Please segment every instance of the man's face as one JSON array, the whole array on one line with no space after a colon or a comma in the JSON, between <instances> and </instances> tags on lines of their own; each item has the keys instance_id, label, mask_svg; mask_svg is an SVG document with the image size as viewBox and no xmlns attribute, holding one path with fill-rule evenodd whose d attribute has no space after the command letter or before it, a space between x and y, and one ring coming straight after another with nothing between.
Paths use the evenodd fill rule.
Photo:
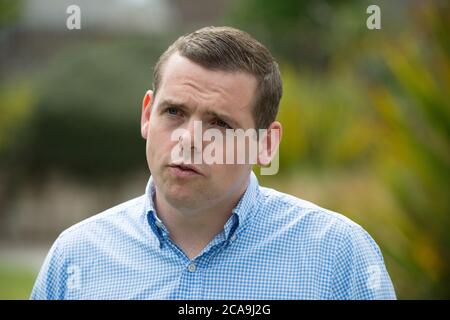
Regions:
<instances>
[{"instance_id":1,"label":"man's face","mask_svg":"<svg viewBox=\"0 0 450 320\"><path fill-rule=\"evenodd\" d=\"M146 153L148 164L158 192L174 207L194 212L214 207L233 199L244 191L251 168L250 164L193 164L199 174L181 172L178 168L170 166L175 162L171 154L176 147L191 148L192 155L201 151L194 148L194 128L201 121L203 131L213 128L225 133L226 129L247 129L255 127L252 111L257 81L253 75L241 72L212 71L204 68L175 52L166 62L163 68L160 86L155 97L150 97L152 101L143 107L142 134L147 140ZM175 129L185 129L192 139L192 144L186 145L187 136L182 136L182 142L174 141L172 135ZM201 142L204 151L208 142Z\"/></svg>"}]
</instances>

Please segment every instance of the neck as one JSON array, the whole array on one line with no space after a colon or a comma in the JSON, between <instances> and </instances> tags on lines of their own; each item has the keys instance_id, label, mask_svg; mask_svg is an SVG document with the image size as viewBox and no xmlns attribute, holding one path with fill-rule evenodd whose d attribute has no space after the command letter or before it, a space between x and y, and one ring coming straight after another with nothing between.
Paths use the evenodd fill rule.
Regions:
<instances>
[{"instance_id":1,"label":"neck","mask_svg":"<svg viewBox=\"0 0 450 320\"><path fill-rule=\"evenodd\" d=\"M160 218L168 230L170 239L179 246L190 259L198 255L209 242L218 234L222 231L225 224L232 215L232 211L247 188L247 184L242 188L233 196L211 206L199 208L195 211L191 209L176 208L169 203L165 197L156 190L155 199L155 207Z\"/></svg>"}]
</instances>

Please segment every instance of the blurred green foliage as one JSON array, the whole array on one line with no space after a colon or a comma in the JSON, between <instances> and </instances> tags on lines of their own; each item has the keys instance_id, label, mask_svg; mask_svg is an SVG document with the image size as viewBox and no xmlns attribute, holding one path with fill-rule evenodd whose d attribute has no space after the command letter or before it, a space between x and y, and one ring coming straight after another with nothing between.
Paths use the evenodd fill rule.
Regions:
<instances>
[{"instance_id":1,"label":"blurred green foliage","mask_svg":"<svg viewBox=\"0 0 450 320\"><path fill-rule=\"evenodd\" d=\"M30 84L23 83L1 87L0 88L0 154L1 158L5 157L8 150L10 148L16 143L18 143L17 136L19 132L25 129L24 127L30 119L32 112L32 101L33 93Z\"/></svg>"},{"instance_id":2,"label":"blurred green foliage","mask_svg":"<svg viewBox=\"0 0 450 320\"><path fill-rule=\"evenodd\" d=\"M36 175L42 178L52 170L62 171L81 179L113 178L146 166L145 157L145 142L140 136L140 114L141 102L146 90L152 86L152 68L162 49L157 45L157 41L150 42L146 39L124 39L102 43L82 42L58 52L45 70L41 70L34 79L35 89L32 103L33 116L29 119L27 129L20 134L21 144L11 156L15 165L23 168L27 175ZM12 107L7 100L2 103L8 110ZM12 117L7 123L18 123ZM20 112L19 108L13 108L16 112ZM21 93L16 90L13 95ZM22 100L26 98L20 94Z\"/></svg>"},{"instance_id":3,"label":"blurred green foliage","mask_svg":"<svg viewBox=\"0 0 450 320\"><path fill-rule=\"evenodd\" d=\"M8 299L9 300L14 300L18 299L23 300L29 298L36 276L35 272L29 270L25 268L9 265L0 265L0 300Z\"/></svg>"},{"instance_id":4,"label":"blurred green foliage","mask_svg":"<svg viewBox=\"0 0 450 320\"><path fill-rule=\"evenodd\" d=\"M368 86L368 95L376 108L380 123L379 132L385 138L379 142L382 153L377 154L376 165L379 173L383 174L387 183L410 220L413 227L406 231L411 241L402 258L411 264L411 274L416 278L416 286L422 287L426 296L433 297L450 297L450 237L448 233L450 226L450 199L447 194L450 188L450 66L449 5L438 7L427 4L415 16L415 22L410 31L397 37L391 37L383 43L379 52L388 72L388 81L372 83Z\"/></svg>"},{"instance_id":5,"label":"blurred green foliage","mask_svg":"<svg viewBox=\"0 0 450 320\"><path fill-rule=\"evenodd\" d=\"M10 24L16 21L18 17L23 6L23 0L0 0L0 27L8 26Z\"/></svg>"},{"instance_id":6,"label":"blurred green foliage","mask_svg":"<svg viewBox=\"0 0 450 320\"><path fill-rule=\"evenodd\" d=\"M229 23L241 27L251 34L257 34L259 39L270 46L272 52L281 60L288 61L296 67L301 69L306 68L313 68L318 71L327 68L337 51L345 51L353 48L355 44L364 34L367 30L365 24L365 10L370 2L366 1L344 0L305 0L301 1L293 0L278 1L264 0L246 0L238 2L229 12Z\"/></svg>"}]
</instances>

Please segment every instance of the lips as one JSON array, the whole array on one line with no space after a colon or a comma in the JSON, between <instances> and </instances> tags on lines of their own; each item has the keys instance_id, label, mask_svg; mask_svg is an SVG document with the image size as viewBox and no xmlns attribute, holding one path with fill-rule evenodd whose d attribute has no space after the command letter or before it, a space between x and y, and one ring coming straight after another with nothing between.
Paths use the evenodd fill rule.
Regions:
<instances>
[{"instance_id":1,"label":"lips","mask_svg":"<svg viewBox=\"0 0 450 320\"><path fill-rule=\"evenodd\" d=\"M201 175L202 174L198 168L192 165L188 164L179 163L177 164L170 164L169 167L177 168L183 171L196 173Z\"/></svg>"}]
</instances>

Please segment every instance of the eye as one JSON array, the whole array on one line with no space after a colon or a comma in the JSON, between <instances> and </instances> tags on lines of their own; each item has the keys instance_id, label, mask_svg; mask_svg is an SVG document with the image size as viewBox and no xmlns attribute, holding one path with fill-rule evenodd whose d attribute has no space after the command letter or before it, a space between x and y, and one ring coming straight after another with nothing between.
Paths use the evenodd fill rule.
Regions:
<instances>
[{"instance_id":1,"label":"eye","mask_svg":"<svg viewBox=\"0 0 450 320\"><path fill-rule=\"evenodd\" d=\"M169 107L166 109L166 113L170 114L171 115L177 115L179 114L179 110L175 107Z\"/></svg>"},{"instance_id":2,"label":"eye","mask_svg":"<svg viewBox=\"0 0 450 320\"><path fill-rule=\"evenodd\" d=\"M214 121L215 125L216 125L223 128L231 129L231 126L229 125L224 121L220 119L217 119Z\"/></svg>"}]
</instances>

